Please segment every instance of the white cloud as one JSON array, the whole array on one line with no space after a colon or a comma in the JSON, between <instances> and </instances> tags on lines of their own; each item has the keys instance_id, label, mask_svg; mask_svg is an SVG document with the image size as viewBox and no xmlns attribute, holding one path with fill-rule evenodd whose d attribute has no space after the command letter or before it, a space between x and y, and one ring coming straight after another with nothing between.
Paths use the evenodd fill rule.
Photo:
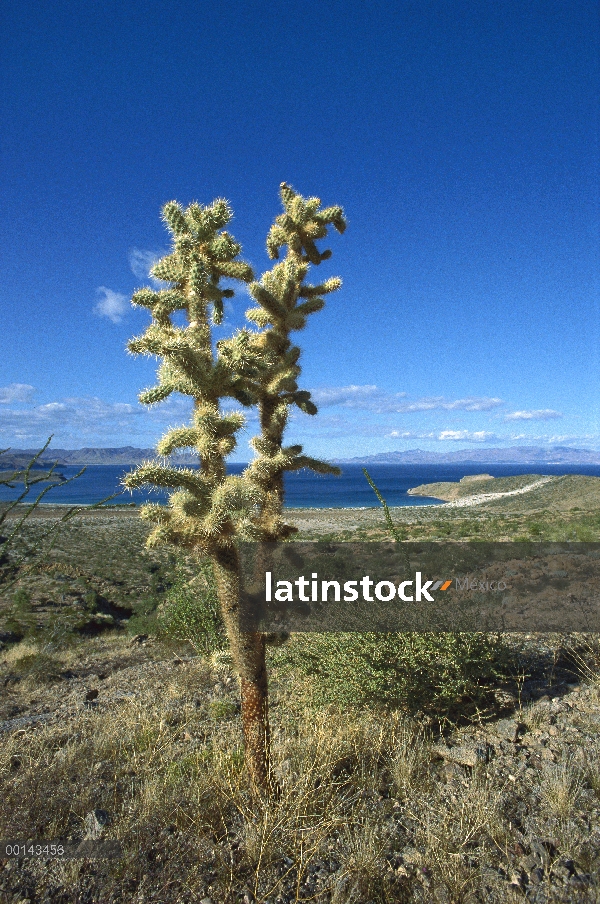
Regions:
<instances>
[{"instance_id":1,"label":"white cloud","mask_svg":"<svg viewBox=\"0 0 600 904\"><path fill-rule=\"evenodd\" d=\"M402 412L411 412L435 410L442 410L487 411L502 405L502 400L498 398L480 397L470 397L452 401L448 400L443 397L434 397L432 398L423 398L411 403L407 403L395 410Z\"/></svg>"},{"instance_id":2,"label":"white cloud","mask_svg":"<svg viewBox=\"0 0 600 904\"><path fill-rule=\"evenodd\" d=\"M126 295L115 292L107 287L101 286L96 290L98 295L103 295L94 308L94 312L100 316L104 316L111 320L115 324L120 322L129 308L129 299Z\"/></svg>"},{"instance_id":3,"label":"white cloud","mask_svg":"<svg viewBox=\"0 0 600 904\"><path fill-rule=\"evenodd\" d=\"M513 442L518 440L527 439L528 443L536 442L535 443L555 445L584 446L591 446L598 449L600 441L600 435L596 433L568 434L530 434L513 434L508 438Z\"/></svg>"},{"instance_id":4,"label":"white cloud","mask_svg":"<svg viewBox=\"0 0 600 904\"><path fill-rule=\"evenodd\" d=\"M356 409L367 409L374 412L410 413L439 410L488 411L503 404L501 399L492 397L468 397L456 400L449 400L442 396L420 398L410 402L405 392L389 393L379 390L376 385L333 387L317 389L312 392L312 398L319 407L327 407L336 405Z\"/></svg>"},{"instance_id":5,"label":"white cloud","mask_svg":"<svg viewBox=\"0 0 600 904\"><path fill-rule=\"evenodd\" d=\"M439 443L462 441L466 443L503 443L510 439L488 431L476 431L447 429L440 431L415 430L403 431L379 425L356 425L343 422L336 425L328 425L319 431L314 431L315 435L321 437L338 437L346 439L352 437L365 436L371 438L380 437L402 441L425 441Z\"/></svg>"},{"instance_id":6,"label":"white cloud","mask_svg":"<svg viewBox=\"0 0 600 904\"><path fill-rule=\"evenodd\" d=\"M498 439L494 433L483 431L476 431L472 432L467 430L444 430L438 434L436 438L440 441L458 441L481 442L486 442Z\"/></svg>"},{"instance_id":7,"label":"white cloud","mask_svg":"<svg viewBox=\"0 0 600 904\"><path fill-rule=\"evenodd\" d=\"M95 397L71 397L41 405L36 407L0 409L0 434L8 439L5 444L35 446L44 443L50 434L54 434L53 446L67 448L115 445L153 446L173 422L179 426L189 422L192 405L191 400L174 397L166 400L159 405L150 407L136 403L119 402L109 403Z\"/></svg>"},{"instance_id":8,"label":"white cloud","mask_svg":"<svg viewBox=\"0 0 600 904\"><path fill-rule=\"evenodd\" d=\"M346 407L371 407L373 398L378 398L381 394L375 385L366 385L362 386L352 385L342 387L336 387L317 389L311 392L311 397L317 406L326 407L337 405L342 405Z\"/></svg>"},{"instance_id":9,"label":"white cloud","mask_svg":"<svg viewBox=\"0 0 600 904\"><path fill-rule=\"evenodd\" d=\"M541 410L524 410L507 413L504 417L505 422L506 421L541 420L547 420L561 418L563 417L562 413L551 409L543 409Z\"/></svg>"},{"instance_id":10,"label":"white cloud","mask_svg":"<svg viewBox=\"0 0 600 904\"><path fill-rule=\"evenodd\" d=\"M137 278L146 282L150 281L156 289L164 288L168 285L166 282L156 279L149 274L151 269L168 251L155 251L133 248L129 253L129 262L131 270Z\"/></svg>"},{"instance_id":11,"label":"white cloud","mask_svg":"<svg viewBox=\"0 0 600 904\"><path fill-rule=\"evenodd\" d=\"M161 253L133 248L129 254L129 262L131 270L137 278L144 280L149 278L149 272L153 265L159 260L162 255Z\"/></svg>"},{"instance_id":12,"label":"white cloud","mask_svg":"<svg viewBox=\"0 0 600 904\"><path fill-rule=\"evenodd\" d=\"M31 397L34 392L34 387L28 384L12 383L5 387L0 387L0 404L4 404L18 402L27 402L31 400Z\"/></svg>"}]
</instances>

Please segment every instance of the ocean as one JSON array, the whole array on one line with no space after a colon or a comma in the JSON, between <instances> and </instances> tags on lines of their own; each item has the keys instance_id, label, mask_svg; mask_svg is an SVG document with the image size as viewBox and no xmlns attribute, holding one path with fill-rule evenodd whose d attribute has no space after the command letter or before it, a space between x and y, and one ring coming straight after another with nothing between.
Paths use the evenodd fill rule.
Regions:
<instances>
[{"instance_id":1,"label":"ocean","mask_svg":"<svg viewBox=\"0 0 600 904\"><path fill-rule=\"evenodd\" d=\"M407 490L422 484L444 481L457 481L468 475L488 473L495 477L513 476L526 473L551 475L582 474L600 477L600 466L582 465L499 465L478 463L449 465L369 464L365 466L389 506L415 506L436 504L440 501L430 498L408 496ZM341 465L343 474L339 477L323 476L304 471L288 474L285 479L285 505L289 508L349 508L378 507L379 503L365 478L360 464ZM169 496L167 491L146 490L124 491L118 484L123 475L133 470L133 466L111 465L89 465L81 476L69 483L53 487L44 496L43 503L64 504L94 504L115 493L120 493L111 503L165 502ZM0 501L13 501L19 494L19 490L0 486ZM69 466L55 469L68 478L78 473L79 467ZM34 501L41 485L32 488L26 501ZM230 473L240 473L244 467L241 463L230 465Z\"/></svg>"}]
</instances>

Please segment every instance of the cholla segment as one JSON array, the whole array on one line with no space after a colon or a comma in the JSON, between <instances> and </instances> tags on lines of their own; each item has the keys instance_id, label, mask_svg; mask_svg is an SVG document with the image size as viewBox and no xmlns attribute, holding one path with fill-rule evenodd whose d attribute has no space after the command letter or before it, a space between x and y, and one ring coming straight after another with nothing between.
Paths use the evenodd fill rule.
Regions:
<instances>
[{"instance_id":1,"label":"cholla segment","mask_svg":"<svg viewBox=\"0 0 600 904\"><path fill-rule=\"evenodd\" d=\"M283 447L283 435L288 421L290 405L295 405L310 416L318 412L308 392L298 388L300 348L291 344L290 333L305 328L309 315L322 309L325 303L322 296L341 288L341 280L335 277L315 286L305 283L311 265L317 265L331 256L329 251L320 252L314 242L327 236L330 225L342 233L346 226L342 209L338 207L321 208L320 198L305 199L283 182L279 191L285 212L277 217L267 237L267 249L271 258L278 260L282 247L287 249L284 259L263 275L260 281L251 283L249 290L256 305L247 312L247 318L263 330L253 344L261 365L257 375L251 383L253 395L259 407L261 434L250 443L258 455L243 474L264 491L261 513L261 522L264 538L272 541L288 537L296 530L282 519L284 472L308 468L320 473L340 473L338 468L303 455L301 446Z\"/></svg>"},{"instance_id":2,"label":"cholla segment","mask_svg":"<svg viewBox=\"0 0 600 904\"><path fill-rule=\"evenodd\" d=\"M149 309L153 319L143 335L130 341L128 347L131 353L153 355L162 359L158 372L158 386L143 391L139 400L146 404L155 404L176 391L195 398L193 425L170 430L158 444L157 452L164 457L179 449L192 448L198 452L201 472L146 463L124 479L129 488L145 485L175 489L166 508L144 507L144 517L156 524L149 543L167 540L210 553L221 542L228 546L242 522L245 534L252 507L257 505L257 486L244 494L235 483L235 491L226 476L225 459L237 445L235 435L245 423L241 412L221 413L219 405L221 398L245 396L241 376L213 355L209 315L219 323L223 314L223 299L232 295L232 290L219 287L222 276L248 282L254 276L249 265L236 259L242 249L229 233L221 231L233 214L226 201L219 199L208 208L193 202L186 210L174 200L163 207L163 218L172 234L172 251L152 267L152 276L172 284L169 288L157 291L146 288L136 291L132 300L134 304ZM187 327L174 326L171 315L180 310L187 312Z\"/></svg>"}]
</instances>

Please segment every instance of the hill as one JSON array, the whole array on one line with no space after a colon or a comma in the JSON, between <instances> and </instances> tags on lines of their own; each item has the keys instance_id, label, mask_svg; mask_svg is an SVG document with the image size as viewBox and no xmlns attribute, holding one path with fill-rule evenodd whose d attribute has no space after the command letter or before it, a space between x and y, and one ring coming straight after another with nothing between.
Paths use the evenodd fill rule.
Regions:
<instances>
[{"instance_id":1,"label":"hill","mask_svg":"<svg viewBox=\"0 0 600 904\"><path fill-rule=\"evenodd\" d=\"M600 511L600 478L582 475L569 475L550 477L532 474L511 477L495 478L485 475L464 478L458 482L442 482L422 485L409 490L408 495L434 497L442 500L454 507L475 505L480 509L491 511L531 512L536 511L567 511L571 510Z\"/></svg>"}]
</instances>

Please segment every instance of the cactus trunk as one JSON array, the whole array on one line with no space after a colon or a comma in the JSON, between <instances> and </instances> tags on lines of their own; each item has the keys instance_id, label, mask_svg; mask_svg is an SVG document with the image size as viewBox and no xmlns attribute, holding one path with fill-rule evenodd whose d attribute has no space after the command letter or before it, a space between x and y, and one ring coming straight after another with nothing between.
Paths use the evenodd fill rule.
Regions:
<instances>
[{"instance_id":1,"label":"cactus trunk","mask_svg":"<svg viewBox=\"0 0 600 904\"><path fill-rule=\"evenodd\" d=\"M241 678L241 702L246 764L251 780L253 788L261 794L272 795L274 791L270 773L270 729L268 715L268 688L265 655L265 643L263 634L254 633L251 637L252 643L256 647L255 664L255 676L251 679Z\"/></svg>"},{"instance_id":2,"label":"cactus trunk","mask_svg":"<svg viewBox=\"0 0 600 904\"><path fill-rule=\"evenodd\" d=\"M234 547L219 549L213 560L213 564L221 608L234 664L240 678L241 690L241 705L246 764L254 792L260 796L273 795L277 790L270 773L270 731L268 715L268 685L265 650L265 639L262 633L242 631L240 623L240 569L239 556Z\"/></svg>"}]
</instances>

